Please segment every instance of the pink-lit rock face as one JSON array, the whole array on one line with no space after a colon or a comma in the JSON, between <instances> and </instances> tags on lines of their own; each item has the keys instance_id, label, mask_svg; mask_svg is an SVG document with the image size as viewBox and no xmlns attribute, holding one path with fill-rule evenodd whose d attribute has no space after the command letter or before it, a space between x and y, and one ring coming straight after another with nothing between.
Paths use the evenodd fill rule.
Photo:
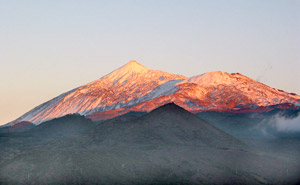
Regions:
<instances>
[{"instance_id":1,"label":"pink-lit rock face","mask_svg":"<svg viewBox=\"0 0 300 185\"><path fill-rule=\"evenodd\" d=\"M38 124L44 121L63 116L67 114L75 113L79 113L87 116L94 120L101 120L111 118L132 111L139 111L148 112L168 102L173 102L186 109L192 112L208 111L212 110L217 111L244 112L250 111L253 112L258 111L259 112L268 111L277 108L298 108L300 105L300 96L275 89L242 75L238 73L214 72L210 72L189 78L182 76L161 71L148 69L135 61L130 62L109 74L99 79L65 93L35 108L9 124L12 125L21 121L29 121Z\"/></svg>"}]
</instances>

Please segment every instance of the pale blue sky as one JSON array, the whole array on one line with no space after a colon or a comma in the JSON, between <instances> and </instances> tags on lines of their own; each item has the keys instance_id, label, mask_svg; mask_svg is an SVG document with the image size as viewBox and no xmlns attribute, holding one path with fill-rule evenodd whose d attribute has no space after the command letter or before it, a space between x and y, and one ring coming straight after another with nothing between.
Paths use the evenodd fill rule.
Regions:
<instances>
[{"instance_id":1,"label":"pale blue sky","mask_svg":"<svg viewBox=\"0 0 300 185\"><path fill-rule=\"evenodd\" d=\"M0 0L0 83L1 87L0 104L0 125L12 120L36 106L64 92L99 78L133 59L150 68L190 76L218 70L229 72L239 72L273 87L300 94L300 1L277 0L222 0L190 1L186 0L178 1L173 0L131 1L102 1L98 0L82 1L47 0L49 1Z\"/></svg>"}]
</instances>

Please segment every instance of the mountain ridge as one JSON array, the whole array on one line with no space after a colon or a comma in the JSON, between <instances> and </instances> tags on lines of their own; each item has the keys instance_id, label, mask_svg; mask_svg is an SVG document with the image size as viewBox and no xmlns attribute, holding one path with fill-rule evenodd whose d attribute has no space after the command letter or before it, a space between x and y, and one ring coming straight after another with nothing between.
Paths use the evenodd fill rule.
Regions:
<instances>
[{"instance_id":1,"label":"mountain ridge","mask_svg":"<svg viewBox=\"0 0 300 185\"><path fill-rule=\"evenodd\" d=\"M131 61L110 73L96 80L62 94L38 106L14 121L7 124L12 125L22 121L29 121L36 124L69 114L78 113L89 117L95 120L101 120L118 116L131 111L141 111L148 112L166 103L173 102L191 112L197 112L214 110L221 111L268 111L275 105L288 104L292 105L285 108L296 108L300 107L300 96L293 93L289 93L279 90L270 87L238 73L228 73L219 71L215 72L210 72L188 78L184 76L156 70L149 69L135 61Z\"/></svg>"}]
</instances>

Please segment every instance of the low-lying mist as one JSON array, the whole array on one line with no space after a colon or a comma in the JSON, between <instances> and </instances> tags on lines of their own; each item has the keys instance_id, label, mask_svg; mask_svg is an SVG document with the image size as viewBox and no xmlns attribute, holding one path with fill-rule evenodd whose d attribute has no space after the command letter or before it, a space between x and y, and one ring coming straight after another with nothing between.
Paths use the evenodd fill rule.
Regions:
<instances>
[{"instance_id":1,"label":"low-lying mist","mask_svg":"<svg viewBox=\"0 0 300 185\"><path fill-rule=\"evenodd\" d=\"M262 113L237 113L215 112L206 112L198 113L197 116L206 121L234 136L239 138L244 137L270 137L291 136L296 137L294 136L300 135L300 110L273 110L273 111Z\"/></svg>"},{"instance_id":2,"label":"low-lying mist","mask_svg":"<svg viewBox=\"0 0 300 185\"><path fill-rule=\"evenodd\" d=\"M260 133L265 136L270 136L275 137L280 136L278 137L285 136L292 136L290 137L300 136L300 116L299 111L281 111L271 116L269 115L264 115L261 119L257 119L252 130Z\"/></svg>"},{"instance_id":3,"label":"low-lying mist","mask_svg":"<svg viewBox=\"0 0 300 185\"><path fill-rule=\"evenodd\" d=\"M300 132L300 117L298 114L297 117L289 117L278 115L276 115L274 119L276 128L279 132Z\"/></svg>"}]
</instances>

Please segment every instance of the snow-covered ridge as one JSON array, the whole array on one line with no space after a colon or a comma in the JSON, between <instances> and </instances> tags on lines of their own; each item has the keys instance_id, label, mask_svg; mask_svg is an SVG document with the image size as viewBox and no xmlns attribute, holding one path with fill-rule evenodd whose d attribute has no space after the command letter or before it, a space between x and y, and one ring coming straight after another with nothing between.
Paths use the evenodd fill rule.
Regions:
<instances>
[{"instance_id":1,"label":"snow-covered ridge","mask_svg":"<svg viewBox=\"0 0 300 185\"><path fill-rule=\"evenodd\" d=\"M78 113L84 115L102 115L102 113L109 114L109 118L131 111L150 111L159 106L167 102L175 102L182 107L194 112L210 110L229 111L236 111L249 109L254 110L258 107L287 103L292 105L299 106L300 102L300 96L272 88L238 73L228 73L219 71L215 72L210 72L189 78L179 75L167 73L162 71L149 69L140 64L135 61L130 62L114 71L94 81L60 95L47 102L40 105L9 124L13 125L21 121L29 121L33 123L38 124L44 121L73 113Z\"/></svg>"},{"instance_id":2,"label":"snow-covered ridge","mask_svg":"<svg viewBox=\"0 0 300 185\"><path fill-rule=\"evenodd\" d=\"M215 72L210 72L200 75L192 77L183 81L178 84L182 89L176 93L184 96L188 99L192 99L198 103L202 109L237 110L244 108L248 108L253 109L260 106L269 106L278 104L289 103L297 106L297 104L300 100L300 96L293 93L288 93L281 90L275 89L268 86L238 73L231 73L231 74L224 72L219 71ZM192 88L187 88L191 83L194 84ZM197 106L193 106L193 110L197 110Z\"/></svg>"},{"instance_id":3,"label":"snow-covered ridge","mask_svg":"<svg viewBox=\"0 0 300 185\"><path fill-rule=\"evenodd\" d=\"M185 83L194 83L198 84L202 86L208 86L225 85L231 85L240 84L242 80L244 82L249 81L253 81L253 80L247 77L237 73L230 74L226 72L217 71L215 72L208 72L201 75L194 76L185 80L186 81L181 82L182 84Z\"/></svg>"}]
</instances>

